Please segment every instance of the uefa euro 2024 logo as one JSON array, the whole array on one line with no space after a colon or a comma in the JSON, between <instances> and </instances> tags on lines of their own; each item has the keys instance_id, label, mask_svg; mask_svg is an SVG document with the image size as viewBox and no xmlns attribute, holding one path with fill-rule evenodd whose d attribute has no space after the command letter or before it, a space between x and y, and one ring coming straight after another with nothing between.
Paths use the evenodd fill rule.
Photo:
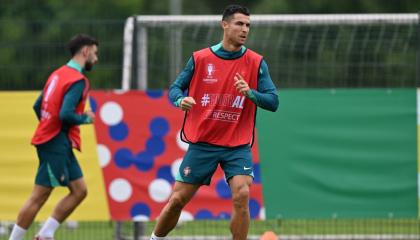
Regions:
<instances>
[{"instance_id":1,"label":"uefa euro 2024 logo","mask_svg":"<svg viewBox=\"0 0 420 240\"><path fill-rule=\"evenodd\" d=\"M207 66L207 75L205 76L203 76L203 81L207 84L212 84L217 82L218 81L216 77L214 76L216 69L215 70L215 65L211 63L208 63Z\"/></svg>"},{"instance_id":2,"label":"uefa euro 2024 logo","mask_svg":"<svg viewBox=\"0 0 420 240\"><path fill-rule=\"evenodd\" d=\"M210 62L207 66L207 70L208 76L206 77L211 78L215 70L215 68L213 64L211 63Z\"/></svg>"}]
</instances>

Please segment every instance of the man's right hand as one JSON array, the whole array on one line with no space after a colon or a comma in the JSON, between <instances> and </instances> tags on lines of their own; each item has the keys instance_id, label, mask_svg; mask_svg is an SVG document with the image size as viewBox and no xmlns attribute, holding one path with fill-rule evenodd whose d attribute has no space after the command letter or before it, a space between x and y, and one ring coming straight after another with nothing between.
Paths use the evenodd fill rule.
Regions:
<instances>
[{"instance_id":1,"label":"man's right hand","mask_svg":"<svg viewBox=\"0 0 420 240\"><path fill-rule=\"evenodd\" d=\"M192 106L196 104L195 100L191 97L187 97L183 98L180 104L180 106L183 111L187 111L191 109L192 107Z\"/></svg>"},{"instance_id":2,"label":"man's right hand","mask_svg":"<svg viewBox=\"0 0 420 240\"><path fill-rule=\"evenodd\" d=\"M95 120L95 114L91 111L86 111L85 113L89 118L89 120L90 118L89 123L93 123Z\"/></svg>"}]
</instances>

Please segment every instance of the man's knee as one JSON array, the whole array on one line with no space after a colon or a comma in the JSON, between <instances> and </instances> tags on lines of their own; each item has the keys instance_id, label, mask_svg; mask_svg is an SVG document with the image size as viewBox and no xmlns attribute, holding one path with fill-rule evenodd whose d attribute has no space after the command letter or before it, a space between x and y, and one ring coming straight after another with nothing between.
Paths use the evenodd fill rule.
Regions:
<instances>
[{"instance_id":1,"label":"man's knee","mask_svg":"<svg viewBox=\"0 0 420 240\"><path fill-rule=\"evenodd\" d=\"M79 200L81 201L82 200L86 198L87 196L87 189L86 187L82 187L82 188L75 189L70 193L74 196Z\"/></svg>"},{"instance_id":2,"label":"man's knee","mask_svg":"<svg viewBox=\"0 0 420 240\"><path fill-rule=\"evenodd\" d=\"M82 178L71 182L70 183L68 187L70 191L70 194L78 200L80 201L87 197L87 187L83 179L84 178Z\"/></svg>"},{"instance_id":3,"label":"man's knee","mask_svg":"<svg viewBox=\"0 0 420 240\"><path fill-rule=\"evenodd\" d=\"M170 198L169 203L169 207L171 210L178 211L182 210L187 203L187 199L183 197L180 195L174 195Z\"/></svg>"},{"instance_id":4,"label":"man's knee","mask_svg":"<svg viewBox=\"0 0 420 240\"><path fill-rule=\"evenodd\" d=\"M232 196L233 204L236 209L247 209L248 207L248 201L250 193L249 188L247 185L243 185L245 186L241 186L238 190L234 192Z\"/></svg>"},{"instance_id":5,"label":"man's knee","mask_svg":"<svg viewBox=\"0 0 420 240\"><path fill-rule=\"evenodd\" d=\"M51 193L51 189L36 187L31 196L30 195L30 200L32 204L38 204L42 206L48 199Z\"/></svg>"}]
</instances>

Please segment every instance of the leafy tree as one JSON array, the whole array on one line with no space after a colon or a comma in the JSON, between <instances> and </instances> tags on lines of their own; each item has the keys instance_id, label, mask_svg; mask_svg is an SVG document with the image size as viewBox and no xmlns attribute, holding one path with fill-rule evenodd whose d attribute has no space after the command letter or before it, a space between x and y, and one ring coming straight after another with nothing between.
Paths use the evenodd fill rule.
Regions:
<instances>
[{"instance_id":1,"label":"leafy tree","mask_svg":"<svg viewBox=\"0 0 420 240\"><path fill-rule=\"evenodd\" d=\"M65 63L69 57L64 46L71 36L79 32L84 32L97 37L100 42L100 61L96 67L98 71L91 75L93 88L120 88L122 65L123 30L125 18L134 15L169 14L169 1L127 0L105 0L97 1L75 0L71 1L57 0L0 0L0 90L19 89L40 89L49 73L55 68ZM220 14L224 7L229 4L236 3L244 5L250 8L252 14L335 13L379 13L402 12L417 12L420 8L420 1L402 0L364 0L342 1L318 0L237 0L233 1L225 0L216 1L212 0L182 0L182 14Z\"/></svg>"}]
</instances>

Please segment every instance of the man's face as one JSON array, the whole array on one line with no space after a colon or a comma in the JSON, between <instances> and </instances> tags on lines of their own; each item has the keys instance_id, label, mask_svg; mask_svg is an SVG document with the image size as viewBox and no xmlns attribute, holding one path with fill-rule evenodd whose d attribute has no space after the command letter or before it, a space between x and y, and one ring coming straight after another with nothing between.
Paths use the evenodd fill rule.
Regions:
<instances>
[{"instance_id":1,"label":"man's face","mask_svg":"<svg viewBox=\"0 0 420 240\"><path fill-rule=\"evenodd\" d=\"M97 54L98 50L96 45L91 45L93 46L86 46L86 61L84 69L87 71L90 71L96 63L98 61L98 57Z\"/></svg>"},{"instance_id":2,"label":"man's face","mask_svg":"<svg viewBox=\"0 0 420 240\"><path fill-rule=\"evenodd\" d=\"M250 17L246 15L239 13L235 13L231 18L224 21L222 21L222 26L224 30L225 37L227 41L235 46L241 46L245 44L250 28Z\"/></svg>"}]
</instances>

